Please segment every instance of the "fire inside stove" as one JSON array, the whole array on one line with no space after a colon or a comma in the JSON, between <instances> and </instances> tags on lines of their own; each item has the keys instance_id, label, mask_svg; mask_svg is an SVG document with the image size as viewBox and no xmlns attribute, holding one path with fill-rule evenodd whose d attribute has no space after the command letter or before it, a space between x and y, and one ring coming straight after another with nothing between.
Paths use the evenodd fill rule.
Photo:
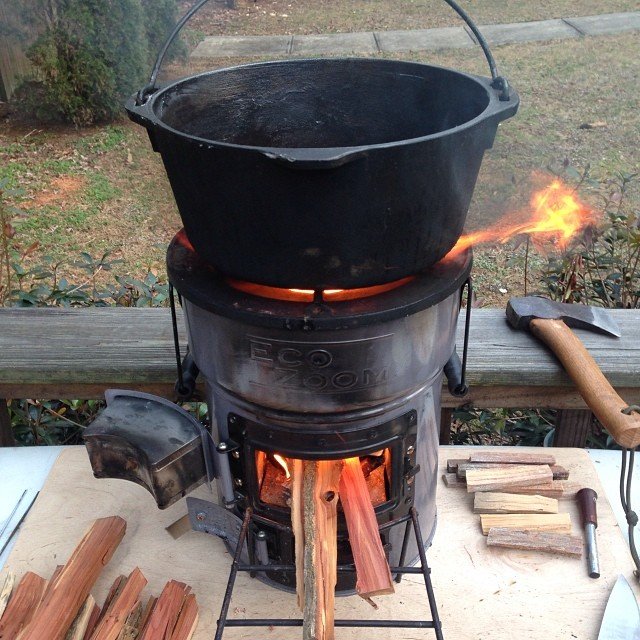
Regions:
<instances>
[{"instance_id":1,"label":"fire inside stove","mask_svg":"<svg viewBox=\"0 0 640 640\"><path fill-rule=\"evenodd\" d=\"M292 480L290 471L292 467L291 460L280 455L256 450L255 455L255 465L258 483L260 501L266 505L290 509L291 503ZM383 449L364 456L360 456L359 460L373 507L377 507L388 501L391 495L391 453L389 449Z\"/></svg>"},{"instance_id":2,"label":"fire inside stove","mask_svg":"<svg viewBox=\"0 0 640 640\"><path fill-rule=\"evenodd\" d=\"M296 302L312 302L316 301L337 302L354 300L371 297L396 289L412 281L414 277L410 276L391 282L378 285L348 289L323 289L315 291L311 289L284 288L269 286L230 278L226 279L230 286L240 291L261 297L276 300Z\"/></svg>"}]
</instances>

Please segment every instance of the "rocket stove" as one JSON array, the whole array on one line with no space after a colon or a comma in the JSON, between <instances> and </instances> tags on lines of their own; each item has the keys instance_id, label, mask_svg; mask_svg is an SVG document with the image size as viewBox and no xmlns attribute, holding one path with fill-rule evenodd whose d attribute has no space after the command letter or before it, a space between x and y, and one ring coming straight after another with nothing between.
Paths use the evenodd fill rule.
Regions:
<instances>
[{"instance_id":1,"label":"rocket stove","mask_svg":"<svg viewBox=\"0 0 640 640\"><path fill-rule=\"evenodd\" d=\"M484 151L491 147L499 122L515 114L519 100L501 75L481 34L455 1L445 0L468 22L489 61L491 79L417 63L367 59L299 60L249 65L205 73L156 89L156 79L166 49L186 21L207 1L200 0L179 23L157 59L150 83L126 104L130 118L146 127L154 149L161 154L185 228L172 240L167 253L180 399L190 399L203 388L209 417L207 426L170 401L145 394L113 390L107 393L107 407L84 433L95 476L129 479L147 488L162 509L204 482L216 483L219 504L187 497L193 528L221 536L235 555L216 638L229 626L297 626L301 620L228 620L227 614L236 573L243 569L278 588L295 589L295 560L291 510L290 461L359 458L392 574L421 573L424 577L432 620L336 620L336 626L433 628L438 639L443 638L425 554L436 528L435 499L441 387L445 373L451 393L465 395L466 336L462 362L455 349L456 326L465 288L470 299L471 251L450 252L460 236ZM351 594L355 585L355 569L344 516L339 510L337 592ZM189 345L186 357L179 350L174 289L184 311Z\"/></svg>"}]
</instances>

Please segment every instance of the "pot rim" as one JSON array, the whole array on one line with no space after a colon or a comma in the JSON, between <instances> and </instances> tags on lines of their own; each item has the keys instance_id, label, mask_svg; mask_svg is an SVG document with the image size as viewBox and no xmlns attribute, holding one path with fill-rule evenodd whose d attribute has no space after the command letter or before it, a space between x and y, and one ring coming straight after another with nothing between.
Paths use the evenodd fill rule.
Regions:
<instances>
[{"instance_id":1,"label":"pot rim","mask_svg":"<svg viewBox=\"0 0 640 640\"><path fill-rule=\"evenodd\" d=\"M373 150L382 150L434 140L470 129L493 116L499 116L499 122L514 115L519 105L519 95L512 89L510 99L505 101L500 100L497 90L492 87L490 78L455 70L445 67L412 61L398 60L381 60L373 58L341 57L339 58L306 58L290 60L275 60L244 64L207 71L178 79L158 89L141 105L137 105L137 93L130 97L126 104L126 109L132 120L148 128L158 128L179 136L185 141L209 149L218 148L242 150L257 152L273 159L288 160L293 162L301 160L313 161L334 160L360 155ZM186 133L165 123L156 112L156 104L167 93L182 84L204 77L251 67L259 67L305 63L315 63L338 62L353 62L371 64L405 65L430 68L462 76L475 83L484 90L488 98L488 103L484 110L474 118L454 127L428 135L388 142L344 147L272 147L240 144L208 139Z\"/></svg>"}]
</instances>

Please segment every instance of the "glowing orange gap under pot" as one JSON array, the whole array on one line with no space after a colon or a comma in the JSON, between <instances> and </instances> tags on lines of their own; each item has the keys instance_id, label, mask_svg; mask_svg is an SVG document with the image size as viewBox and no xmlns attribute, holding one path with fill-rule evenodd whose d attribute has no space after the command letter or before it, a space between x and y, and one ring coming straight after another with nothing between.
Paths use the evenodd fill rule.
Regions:
<instances>
[{"instance_id":1,"label":"glowing orange gap under pot","mask_svg":"<svg viewBox=\"0 0 640 640\"><path fill-rule=\"evenodd\" d=\"M264 285L228 278L227 281L229 285L236 289L252 295L276 300L298 302L313 302L316 294L315 290L281 288ZM329 302L347 301L375 296L385 292L393 290L402 286L413 280L413 275L391 282L373 286L349 289L322 289L322 301Z\"/></svg>"}]
</instances>

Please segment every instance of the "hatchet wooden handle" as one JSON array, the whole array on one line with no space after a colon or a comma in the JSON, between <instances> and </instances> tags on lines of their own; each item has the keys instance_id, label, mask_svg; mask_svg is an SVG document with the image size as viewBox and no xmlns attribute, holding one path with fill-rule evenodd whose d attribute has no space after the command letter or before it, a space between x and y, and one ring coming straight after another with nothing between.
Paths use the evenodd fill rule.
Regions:
<instances>
[{"instance_id":1,"label":"hatchet wooden handle","mask_svg":"<svg viewBox=\"0 0 640 640\"><path fill-rule=\"evenodd\" d=\"M581 341L562 320L548 319L532 319L529 325L531 332L552 350L576 385L582 397L598 419L620 446L632 449L640 445L640 414L636 413L626 414L622 412L628 405L615 391Z\"/></svg>"}]
</instances>

